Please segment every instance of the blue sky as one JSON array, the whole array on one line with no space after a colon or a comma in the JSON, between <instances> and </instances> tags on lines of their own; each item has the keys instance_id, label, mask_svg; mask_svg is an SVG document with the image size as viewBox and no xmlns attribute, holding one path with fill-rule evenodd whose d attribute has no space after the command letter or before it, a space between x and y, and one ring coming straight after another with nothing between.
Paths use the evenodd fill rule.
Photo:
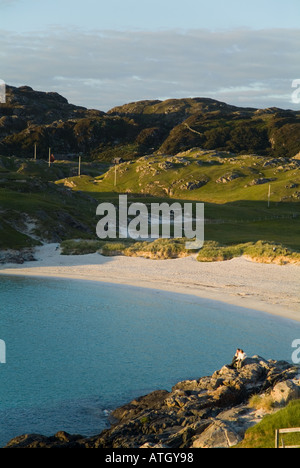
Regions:
<instances>
[{"instance_id":1,"label":"blue sky","mask_svg":"<svg viewBox=\"0 0 300 468\"><path fill-rule=\"evenodd\" d=\"M36 89L47 91L56 91L65 96L71 103L107 110L116 105L142 99L158 99L202 96L213 98L240 106L298 108L291 100L293 80L300 79L299 65L300 61L300 0L226 0L108 0L51 0L0 0L0 79L15 86L29 85Z\"/></svg>"},{"instance_id":2,"label":"blue sky","mask_svg":"<svg viewBox=\"0 0 300 468\"><path fill-rule=\"evenodd\" d=\"M31 31L43 29L48 26L70 26L74 25L86 29L104 29L131 30L137 28L143 30L168 29L172 28L195 29L202 28L213 29L250 28L258 29L271 28L298 28L300 16L299 0L209 0L89 0L77 1L73 0L0 0L2 7L0 24L9 30L24 31Z\"/></svg>"}]
</instances>

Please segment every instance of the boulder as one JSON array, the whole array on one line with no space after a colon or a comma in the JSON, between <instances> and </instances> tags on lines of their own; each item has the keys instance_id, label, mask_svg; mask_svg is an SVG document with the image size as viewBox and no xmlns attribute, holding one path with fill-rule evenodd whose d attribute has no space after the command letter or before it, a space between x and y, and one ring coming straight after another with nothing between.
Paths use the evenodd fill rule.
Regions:
<instances>
[{"instance_id":1,"label":"boulder","mask_svg":"<svg viewBox=\"0 0 300 468\"><path fill-rule=\"evenodd\" d=\"M190 191L198 189L206 185L209 181L209 179L208 178L204 178L201 180L190 181L186 182L179 187L180 190L186 190Z\"/></svg>"},{"instance_id":2,"label":"boulder","mask_svg":"<svg viewBox=\"0 0 300 468\"><path fill-rule=\"evenodd\" d=\"M235 172L231 173L228 173L222 176L216 180L217 185L218 184L222 183L225 184L237 179L243 177L243 175L239 173Z\"/></svg>"},{"instance_id":3,"label":"boulder","mask_svg":"<svg viewBox=\"0 0 300 468\"><path fill-rule=\"evenodd\" d=\"M215 421L199 436L194 437L191 448L229 448L238 444L242 440L240 436L234 431L230 425L225 423L221 421Z\"/></svg>"},{"instance_id":4,"label":"boulder","mask_svg":"<svg viewBox=\"0 0 300 468\"><path fill-rule=\"evenodd\" d=\"M290 380L287 381L281 382L280 382L274 386L274 387L271 392L271 396L275 404L281 405L284 406L291 400L300 398L300 386L298 385L294 382Z\"/></svg>"},{"instance_id":5,"label":"boulder","mask_svg":"<svg viewBox=\"0 0 300 468\"><path fill-rule=\"evenodd\" d=\"M261 185L265 184L270 183L276 180L275 178L265 178L261 177L263 178L258 178L253 180L248 184L244 187L252 186Z\"/></svg>"}]
</instances>

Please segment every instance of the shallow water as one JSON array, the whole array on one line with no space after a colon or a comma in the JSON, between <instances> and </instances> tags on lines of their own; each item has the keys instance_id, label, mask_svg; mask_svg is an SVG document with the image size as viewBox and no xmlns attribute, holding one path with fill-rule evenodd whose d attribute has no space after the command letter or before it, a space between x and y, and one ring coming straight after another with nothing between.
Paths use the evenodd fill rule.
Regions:
<instances>
[{"instance_id":1,"label":"shallow water","mask_svg":"<svg viewBox=\"0 0 300 468\"><path fill-rule=\"evenodd\" d=\"M109 411L122 404L156 389L169 389L180 380L198 378L209 374L230 362L237 347L242 347L248 355L258 354L268 359L278 359L291 360L293 339L300 339L300 323L262 313L192 296L126 286L83 281L4 276L0 278L0 339L6 342L6 364L0 364L0 447L12 438L23 433L40 433L50 436L59 430L86 435L97 434L107 427Z\"/></svg>"}]
</instances>

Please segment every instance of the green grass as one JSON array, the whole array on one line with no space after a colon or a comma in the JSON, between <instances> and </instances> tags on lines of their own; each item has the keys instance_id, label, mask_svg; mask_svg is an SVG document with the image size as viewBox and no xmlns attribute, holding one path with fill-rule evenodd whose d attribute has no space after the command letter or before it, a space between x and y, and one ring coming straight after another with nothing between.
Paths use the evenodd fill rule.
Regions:
<instances>
[{"instance_id":1,"label":"green grass","mask_svg":"<svg viewBox=\"0 0 300 468\"><path fill-rule=\"evenodd\" d=\"M36 228L33 233L35 237L39 237L46 241L53 241L53 239L64 239L78 237L90 237L95 228L96 221L92 220L95 215L96 205L83 194L69 191L52 183L53 172L50 168L48 174L49 180L47 180L47 173L44 165L36 165L35 163L26 161L21 164L18 158L2 158L6 169L0 174L0 211L2 221L0 231L0 248L5 249L11 248L20 249L37 244L35 240L22 232L20 220L27 216L36 222ZM40 167L42 168L37 177L34 171ZM26 173L22 172L26 166Z\"/></svg>"},{"instance_id":2,"label":"green grass","mask_svg":"<svg viewBox=\"0 0 300 468\"><path fill-rule=\"evenodd\" d=\"M115 186L115 168L104 164L85 163L87 175L68 177L70 171L76 169L76 162L61 161L54 164L49 169L44 162L37 163L23 159L0 157L0 209L7 222L23 213L39 219L39 233L47 239L63 225L61 239L97 239L95 230L97 221L96 212L97 203L108 201L118 205L118 194L128 193L128 204L138 201L146 204L179 201L182 205L186 202L203 202L205 206L205 242L215 242L229 249L221 251L224 257L231 256L230 249L235 246L235 256L240 254L241 244L256 243L261 240L282 245L293 251L300 251L300 171L296 164L290 161L280 161L270 166L264 163L272 159L253 155L233 155L226 153L200 150L196 148L174 156L152 155L123 163L117 167L117 182ZM65 213L89 227L89 232L84 232L68 223L61 223L61 216ZM271 183L270 207L268 205L268 184L250 186L252 181L261 177L277 179ZM223 183L217 183L220 177L238 173L239 178ZM204 180L206 184L191 191L186 189L186 183L196 183ZM15 233L16 245L26 245L29 240ZM14 243L2 232L2 246L6 247ZM164 249L172 256L173 252L170 245ZM68 191L64 188L65 183L69 186Z\"/></svg>"},{"instance_id":3,"label":"green grass","mask_svg":"<svg viewBox=\"0 0 300 468\"><path fill-rule=\"evenodd\" d=\"M104 175L92 180L77 180L77 189L98 192L142 193L157 196L165 197L171 195L172 198L200 200L212 203L226 203L241 200L264 201L267 203L268 197L269 183L258 185L250 185L253 181L261 178L272 179L271 186L271 203L280 202L283 197L292 200L297 188L285 188L300 184L300 173L296 166L290 163L281 169L280 161L275 167L263 166L268 159L257 156L247 155L236 156L211 152L197 151L188 152L171 157L161 156L143 157L134 161L125 162L117 167L116 186L115 182L115 168L113 167ZM185 190L185 182L207 180L206 184L196 190ZM221 177L239 173L239 178L223 183L216 183ZM170 167L165 166L166 161Z\"/></svg>"},{"instance_id":4,"label":"green grass","mask_svg":"<svg viewBox=\"0 0 300 468\"><path fill-rule=\"evenodd\" d=\"M33 247L41 244L37 241L20 232L13 228L0 216L0 249L11 249L16 250Z\"/></svg>"},{"instance_id":5,"label":"green grass","mask_svg":"<svg viewBox=\"0 0 300 468\"><path fill-rule=\"evenodd\" d=\"M74 191L82 191L91 195L100 202L104 200L118 201L118 194L128 193L128 203L138 200L147 203L163 201L197 202L203 202L205 206L205 239L219 242L226 245L259 241L265 239L271 242L277 242L296 250L300 248L300 170L291 160L285 163L281 161L272 166L264 164L272 159L249 155L232 155L195 149L171 157L155 155L144 157L121 164L117 167L117 177L115 186L115 168L113 167L104 174L96 178L87 176L58 181L57 184L72 183ZM251 186L252 181L260 178L274 179L271 183L271 196L268 202L269 183ZM208 181L202 187L192 190L184 188L188 182L196 183L202 180ZM226 183L217 183L220 177L237 173L241 176Z\"/></svg>"},{"instance_id":6,"label":"green grass","mask_svg":"<svg viewBox=\"0 0 300 468\"><path fill-rule=\"evenodd\" d=\"M246 221L237 220L234 222L226 222L219 224L205 224L205 239L208 240L220 242L221 244L228 245L252 242L257 242L264 239L276 243L282 244L294 250L300 250L300 219L285 218L281 219L258 221Z\"/></svg>"},{"instance_id":7,"label":"green grass","mask_svg":"<svg viewBox=\"0 0 300 468\"><path fill-rule=\"evenodd\" d=\"M282 170L280 161L275 167L264 166L268 159L251 155L237 156L206 151L192 150L173 157L157 156L143 157L135 161L125 162L117 167L117 183L115 187L115 168L111 168L106 174L95 179L90 177L72 178L74 185L73 191L80 190L93 195L99 202L109 200L118 204L118 193L128 193L128 204L139 200L146 204L179 201L182 205L186 202L205 202L205 241L214 241L223 246L222 250L218 249L217 257L225 259L245 254L243 244L257 244L255 253L248 245L248 255L270 258L275 256L266 251L266 246L259 252L257 243L264 239L271 244L275 243L286 247L292 251L300 250L300 207L293 195L297 194L297 187L300 182L299 169L289 164ZM208 180L207 184L198 189L188 191L179 188L187 181L196 181L204 178ZM259 178L276 179L271 184L270 205L268 201L269 184L250 186L252 181ZM238 173L241 177L226 183L215 183L221 176ZM291 256L291 251L281 254ZM171 168L167 169L169 163Z\"/></svg>"},{"instance_id":8,"label":"green grass","mask_svg":"<svg viewBox=\"0 0 300 468\"><path fill-rule=\"evenodd\" d=\"M265 416L261 422L253 427L247 430L243 441L234 448L275 448L275 430L286 428L294 428L300 426L300 400L294 400L289 403L287 407L272 414ZM300 445L300 434L287 434L282 436L284 439L285 445Z\"/></svg>"},{"instance_id":9,"label":"green grass","mask_svg":"<svg viewBox=\"0 0 300 468\"><path fill-rule=\"evenodd\" d=\"M63 241L60 245L61 249L61 255L85 255L94 253L101 249L103 245L103 241L91 240L75 240L71 239Z\"/></svg>"}]
</instances>

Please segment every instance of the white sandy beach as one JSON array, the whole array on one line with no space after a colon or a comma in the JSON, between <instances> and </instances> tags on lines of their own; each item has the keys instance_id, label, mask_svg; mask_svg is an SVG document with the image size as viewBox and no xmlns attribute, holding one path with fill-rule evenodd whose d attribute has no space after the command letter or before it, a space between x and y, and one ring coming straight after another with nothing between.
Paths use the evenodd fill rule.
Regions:
<instances>
[{"instance_id":1,"label":"white sandy beach","mask_svg":"<svg viewBox=\"0 0 300 468\"><path fill-rule=\"evenodd\" d=\"M166 260L152 260L134 257L104 257L98 254L75 256L61 256L58 244L50 244L37 248L35 257L37 261L17 265L9 264L0 266L0 274L78 279L130 285L141 287L194 295L281 316L287 318L300 321L300 267L296 265L281 265L256 263L243 258L237 258L224 262L203 263L197 262L194 257Z\"/></svg>"}]
</instances>

